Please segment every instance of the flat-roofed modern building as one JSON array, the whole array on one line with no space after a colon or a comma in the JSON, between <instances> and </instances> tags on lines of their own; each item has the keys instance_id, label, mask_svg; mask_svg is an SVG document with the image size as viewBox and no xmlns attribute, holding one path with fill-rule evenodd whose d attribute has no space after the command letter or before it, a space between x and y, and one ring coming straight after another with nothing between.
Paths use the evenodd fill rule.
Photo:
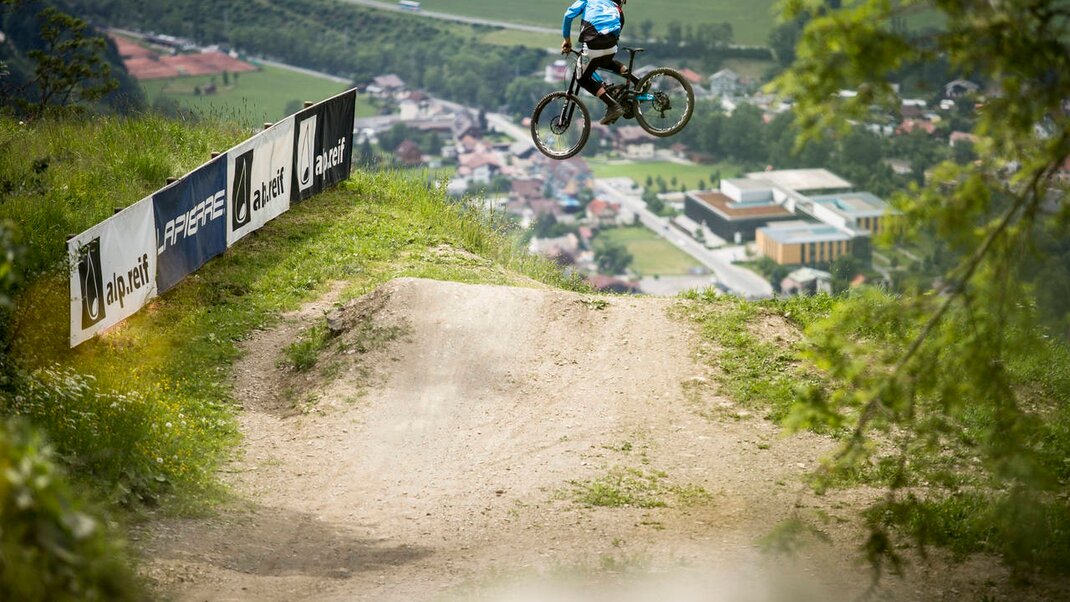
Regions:
<instances>
[{"instance_id":1,"label":"flat-roofed modern building","mask_svg":"<svg viewBox=\"0 0 1070 602\"><path fill-rule=\"evenodd\" d=\"M749 195L736 196L746 200L740 201L720 192L689 193L685 200L685 215L696 223L704 224L717 236L729 242L740 242L753 240L757 229L770 223L787 220L798 220L797 216L773 201L770 191L767 186L763 194L759 191Z\"/></svg>"},{"instance_id":2,"label":"flat-roofed modern building","mask_svg":"<svg viewBox=\"0 0 1070 602\"><path fill-rule=\"evenodd\" d=\"M794 169L751 173L742 178L722 180L719 192L689 193L685 203L685 213L688 218L707 227L720 238L732 242L756 240L760 251L781 264L826 265L847 253L866 259L871 253L871 237L887 228L886 219L891 210L885 202L868 192L853 192L851 183L825 169Z\"/></svg>"},{"instance_id":3,"label":"flat-roofed modern building","mask_svg":"<svg viewBox=\"0 0 1070 602\"><path fill-rule=\"evenodd\" d=\"M869 237L865 235L855 235L827 224L797 221L774 224L758 229L756 233L756 244L761 253L782 265L822 265L831 263L842 256L850 254L864 258L870 253Z\"/></svg>"},{"instance_id":4,"label":"flat-roofed modern building","mask_svg":"<svg viewBox=\"0 0 1070 602\"><path fill-rule=\"evenodd\" d=\"M845 193L811 197L812 205L811 215L822 222L840 228L879 234L886 228L885 218L890 214L890 208L886 202L868 192L851 192Z\"/></svg>"},{"instance_id":5,"label":"flat-roofed modern building","mask_svg":"<svg viewBox=\"0 0 1070 602\"><path fill-rule=\"evenodd\" d=\"M849 190L853 187L851 183L825 169L792 169L761 172L754 172L746 174L748 179L766 181L773 187L788 191L816 193L842 191Z\"/></svg>"}]
</instances>

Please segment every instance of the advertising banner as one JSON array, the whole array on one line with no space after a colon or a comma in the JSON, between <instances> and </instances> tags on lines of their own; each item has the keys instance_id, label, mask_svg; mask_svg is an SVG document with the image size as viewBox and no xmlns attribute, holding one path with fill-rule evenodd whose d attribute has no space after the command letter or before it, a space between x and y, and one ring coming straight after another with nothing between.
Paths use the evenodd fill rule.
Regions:
<instances>
[{"instance_id":1,"label":"advertising banner","mask_svg":"<svg viewBox=\"0 0 1070 602\"><path fill-rule=\"evenodd\" d=\"M71 322L70 345L74 347L91 338L103 330L120 322L135 313L157 295L156 282L157 248L152 198L147 198L68 241L68 251L70 271Z\"/></svg>"},{"instance_id":2,"label":"advertising banner","mask_svg":"<svg viewBox=\"0 0 1070 602\"><path fill-rule=\"evenodd\" d=\"M350 90L298 113L294 117L296 134L294 139L292 176L293 202L304 200L348 178L351 173L353 132L355 115L356 91Z\"/></svg>"},{"instance_id":3,"label":"advertising banner","mask_svg":"<svg viewBox=\"0 0 1070 602\"><path fill-rule=\"evenodd\" d=\"M291 200L294 139L294 118L288 118L231 150L227 154L227 245L231 246L239 240L289 209Z\"/></svg>"},{"instance_id":4,"label":"advertising banner","mask_svg":"<svg viewBox=\"0 0 1070 602\"><path fill-rule=\"evenodd\" d=\"M152 196L154 207L158 264L156 275L157 293L163 294L212 258L224 252L227 247L227 200L226 157L221 156Z\"/></svg>"}]
</instances>

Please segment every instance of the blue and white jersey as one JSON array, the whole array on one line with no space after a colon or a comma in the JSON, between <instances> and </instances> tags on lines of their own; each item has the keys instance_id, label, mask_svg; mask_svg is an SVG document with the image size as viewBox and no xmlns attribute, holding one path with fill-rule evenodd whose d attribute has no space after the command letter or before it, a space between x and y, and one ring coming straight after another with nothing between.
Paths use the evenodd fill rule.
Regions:
<instances>
[{"instance_id":1,"label":"blue and white jersey","mask_svg":"<svg viewBox=\"0 0 1070 602\"><path fill-rule=\"evenodd\" d=\"M582 14L582 22L583 28L580 35L580 40L592 47L606 47L614 45L624 25L624 15L622 6L614 0L576 0L567 10L564 17L562 33L564 38L570 38L572 21Z\"/></svg>"}]
</instances>

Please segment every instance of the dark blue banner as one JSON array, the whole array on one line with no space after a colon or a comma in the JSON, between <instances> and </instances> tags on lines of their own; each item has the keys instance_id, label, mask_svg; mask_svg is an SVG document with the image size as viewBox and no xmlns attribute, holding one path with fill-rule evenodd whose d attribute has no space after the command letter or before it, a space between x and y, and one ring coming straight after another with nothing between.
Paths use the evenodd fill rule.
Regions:
<instances>
[{"instance_id":1,"label":"dark blue banner","mask_svg":"<svg viewBox=\"0 0 1070 602\"><path fill-rule=\"evenodd\" d=\"M295 115L294 155L291 185L293 192L292 203L306 199L348 178L351 174L352 160L352 148L356 98L356 90L350 90L307 109Z\"/></svg>"},{"instance_id":2,"label":"dark blue banner","mask_svg":"<svg viewBox=\"0 0 1070 602\"><path fill-rule=\"evenodd\" d=\"M157 193L153 196L158 260L157 269L157 290L161 295L209 260L225 251L227 243L226 200L226 155L223 155Z\"/></svg>"}]
</instances>

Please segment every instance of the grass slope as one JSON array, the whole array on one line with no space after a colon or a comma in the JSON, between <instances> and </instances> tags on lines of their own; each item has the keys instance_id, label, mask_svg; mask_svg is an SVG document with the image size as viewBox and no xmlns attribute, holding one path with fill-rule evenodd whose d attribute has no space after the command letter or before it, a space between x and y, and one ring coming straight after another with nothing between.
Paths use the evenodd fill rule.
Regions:
<instances>
[{"instance_id":1,"label":"grass slope","mask_svg":"<svg viewBox=\"0 0 1070 602\"><path fill-rule=\"evenodd\" d=\"M174 99L182 106L196 110L206 114L254 125L268 121L273 122L287 115L287 104L324 100L345 90L350 86L327 79L273 66L262 66L260 71L229 75L229 85L223 86L223 75L186 77L142 82L142 87L150 104L162 97ZM218 92L212 95L195 95L195 87L203 87L213 82L218 86Z\"/></svg>"},{"instance_id":2,"label":"grass slope","mask_svg":"<svg viewBox=\"0 0 1070 602\"><path fill-rule=\"evenodd\" d=\"M0 132L16 133L26 148L27 158L0 163L0 174L25 190L0 212L15 222L39 270L22 289L13 318L13 359L27 375L18 400L0 405L4 412L25 415L46 431L62 456L76 466L80 482L116 502L155 501L179 492L178 500L193 500L213 490L213 472L236 440L228 369L239 354L239 343L254 329L270 324L280 314L321 293L333 281L346 281L346 297L358 296L395 277L410 276L473 282L530 285L539 281L559 286L572 286L553 264L520 252L494 223L455 204L423 182L393 173L358 174L342 186L297 206L208 265L128 321L74 350L66 348L69 308L67 277L61 263L63 232L77 232L109 214L112 205L127 205L144 197L166 176L194 167L212 149L241 137L227 128L188 126L156 118L42 125L32 128L4 122ZM34 156L54 157L33 183ZM125 173L131 183L125 187L112 184ZM463 249L470 254L438 252L445 247ZM148 167L141 173L135 168L142 160Z\"/></svg>"}]
</instances>

